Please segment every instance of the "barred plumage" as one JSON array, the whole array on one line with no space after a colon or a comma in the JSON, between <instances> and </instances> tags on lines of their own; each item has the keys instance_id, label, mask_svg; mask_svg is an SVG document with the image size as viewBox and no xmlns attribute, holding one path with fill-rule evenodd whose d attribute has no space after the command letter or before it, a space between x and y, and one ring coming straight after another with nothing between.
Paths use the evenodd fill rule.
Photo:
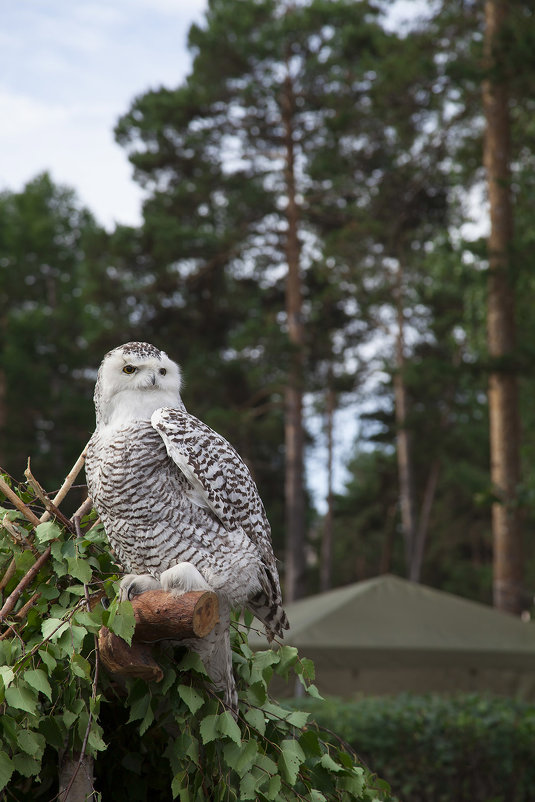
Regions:
<instances>
[{"instance_id":1,"label":"barred plumage","mask_svg":"<svg viewBox=\"0 0 535 802\"><path fill-rule=\"evenodd\" d=\"M128 343L106 354L100 368L95 391L97 425L88 447L86 461L87 486L105 527L110 543L121 562L132 574L123 581L122 592L129 596L158 584L175 592L208 587L218 594L220 602L220 623L206 641L188 644L198 649L217 688L223 690L228 704L237 705L228 635L230 608L247 606L264 623L269 641L289 626L281 602L279 580L272 548L269 524L255 484L245 464L229 443L205 424L186 412L180 396L180 369L165 353L146 343Z\"/></svg>"}]
</instances>

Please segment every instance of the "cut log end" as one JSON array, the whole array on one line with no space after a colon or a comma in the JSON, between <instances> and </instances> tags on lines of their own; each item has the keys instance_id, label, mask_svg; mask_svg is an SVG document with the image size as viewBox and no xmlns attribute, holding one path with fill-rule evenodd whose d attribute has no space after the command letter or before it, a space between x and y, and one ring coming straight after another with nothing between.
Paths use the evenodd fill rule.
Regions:
<instances>
[{"instance_id":1,"label":"cut log end","mask_svg":"<svg viewBox=\"0 0 535 802\"><path fill-rule=\"evenodd\" d=\"M136 624L133 640L131 646L103 626L99 635L99 653L103 664L110 673L143 678L148 681L160 681L163 677L163 672L153 657L151 644L163 640L180 640L205 637L214 627L219 619L218 600L216 594L210 591L193 591L180 596L161 590L152 590L135 597L132 602Z\"/></svg>"},{"instance_id":2,"label":"cut log end","mask_svg":"<svg viewBox=\"0 0 535 802\"><path fill-rule=\"evenodd\" d=\"M165 639L201 638L207 635L214 627L218 620L218 602L216 594L210 591L194 591L178 596L162 590L150 590L134 598L132 602L136 622L135 641L152 642Z\"/></svg>"}]
</instances>

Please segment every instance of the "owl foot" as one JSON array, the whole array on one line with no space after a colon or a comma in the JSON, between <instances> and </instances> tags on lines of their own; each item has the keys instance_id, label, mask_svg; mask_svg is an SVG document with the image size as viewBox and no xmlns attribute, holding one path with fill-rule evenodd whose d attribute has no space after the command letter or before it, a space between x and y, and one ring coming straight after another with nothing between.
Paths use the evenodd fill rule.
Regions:
<instances>
[{"instance_id":1,"label":"owl foot","mask_svg":"<svg viewBox=\"0 0 535 802\"><path fill-rule=\"evenodd\" d=\"M182 562L173 566L162 573L160 577L161 586L164 590L172 592L178 596L190 591L213 590L195 566L188 562Z\"/></svg>"},{"instance_id":2,"label":"owl foot","mask_svg":"<svg viewBox=\"0 0 535 802\"><path fill-rule=\"evenodd\" d=\"M124 576L120 583L119 596L119 601L129 600L149 590L160 589L161 586L157 579L151 575L147 574L141 575L129 574Z\"/></svg>"}]
</instances>

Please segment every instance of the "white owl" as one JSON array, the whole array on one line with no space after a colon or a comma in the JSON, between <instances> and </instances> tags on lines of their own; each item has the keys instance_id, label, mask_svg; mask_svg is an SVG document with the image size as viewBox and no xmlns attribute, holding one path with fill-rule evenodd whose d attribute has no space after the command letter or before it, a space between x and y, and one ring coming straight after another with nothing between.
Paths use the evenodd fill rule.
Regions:
<instances>
[{"instance_id":1,"label":"white owl","mask_svg":"<svg viewBox=\"0 0 535 802\"><path fill-rule=\"evenodd\" d=\"M234 709L237 704L229 638L230 609L247 607L264 623L268 640L288 629L266 514L253 479L239 455L225 439L186 411L180 395L181 377L179 366L164 353L148 343L130 342L107 353L100 367L95 389L96 428L87 448L86 469L88 489L114 551L129 573L121 582L121 594L126 599L155 586L178 593L209 588L219 596L220 620L209 637L188 643L189 647L198 651L216 688L223 691L226 703Z\"/></svg>"}]
</instances>

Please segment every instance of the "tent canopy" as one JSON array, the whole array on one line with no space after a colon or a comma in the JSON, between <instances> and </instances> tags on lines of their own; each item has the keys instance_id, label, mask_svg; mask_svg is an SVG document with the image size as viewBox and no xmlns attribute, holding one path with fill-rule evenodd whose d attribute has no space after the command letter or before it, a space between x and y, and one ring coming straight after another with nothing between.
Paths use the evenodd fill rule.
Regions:
<instances>
[{"instance_id":1,"label":"tent canopy","mask_svg":"<svg viewBox=\"0 0 535 802\"><path fill-rule=\"evenodd\" d=\"M361 689L369 693L369 679L375 676L375 685L398 690L419 690L424 677L431 690L453 689L460 683L460 689L479 690L481 685L495 691L484 678L495 677L507 678L508 694L518 685L520 675L535 687L535 626L493 608L390 575L385 575L297 601L286 606L291 628L283 641L298 648L301 655L315 660L320 691L322 678L340 689L341 683L353 693ZM250 643L253 648L265 648L265 640L251 634ZM471 677L468 689L465 679Z\"/></svg>"}]
</instances>

